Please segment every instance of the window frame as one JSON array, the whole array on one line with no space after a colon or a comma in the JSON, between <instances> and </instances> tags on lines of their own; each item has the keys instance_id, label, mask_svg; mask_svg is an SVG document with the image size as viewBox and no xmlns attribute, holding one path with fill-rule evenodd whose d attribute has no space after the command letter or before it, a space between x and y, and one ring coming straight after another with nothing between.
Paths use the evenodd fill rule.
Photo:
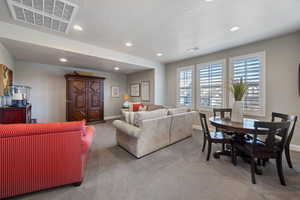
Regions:
<instances>
[{"instance_id":1,"label":"window frame","mask_svg":"<svg viewBox=\"0 0 300 200\"><path fill-rule=\"evenodd\" d=\"M186 66L178 68L177 67L177 72L176 77L177 75L176 82L176 105L179 106L185 106L190 108L194 108L195 102L194 103L195 91L195 65L188 65L190 66ZM192 70L192 89L191 87L192 91L192 104L188 106L189 105L180 104L178 100L179 100L179 96L180 92L179 93L180 87L179 89L180 77L180 72L185 70Z\"/></svg>"},{"instance_id":2,"label":"window frame","mask_svg":"<svg viewBox=\"0 0 300 200\"><path fill-rule=\"evenodd\" d=\"M222 82L223 92L223 105L220 107L227 107L227 68L226 59L220 59L222 60L218 60L205 63L201 63L196 65L196 80L197 84L196 86L196 90L197 100L196 98L197 109L205 111L210 111L215 107L205 107L200 105L200 98L201 100L200 94L201 96L200 87L200 78L199 71L202 67L203 68L208 66L206 65L219 64L221 63L223 66L223 78Z\"/></svg>"},{"instance_id":3,"label":"window frame","mask_svg":"<svg viewBox=\"0 0 300 200\"><path fill-rule=\"evenodd\" d=\"M262 109L259 111L244 110L244 115L252 116L265 117L266 115L266 52L264 51L260 51L262 52L258 52L250 54L233 57L230 57L229 60L229 80L232 80L233 78L233 64L235 60L245 59L254 57L258 57L261 63L260 85L260 91L261 95L260 102ZM233 104L233 96L230 91L229 98L229 103L231 107ZM231 84L231 82L230 81L229 84L229 88Z\"/></svg>"}]
</instances>

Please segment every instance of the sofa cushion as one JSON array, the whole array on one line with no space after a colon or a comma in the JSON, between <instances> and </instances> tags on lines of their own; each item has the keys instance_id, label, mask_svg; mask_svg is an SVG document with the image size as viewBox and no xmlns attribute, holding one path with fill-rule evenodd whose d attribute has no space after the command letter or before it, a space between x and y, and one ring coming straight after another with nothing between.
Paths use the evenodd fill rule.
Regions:
<instances>
[{"instance_id":1,"label":"sofa cushion","mask_svg":"<svg viewBox=\"0 0 300 200\"><path fill-rule=\"evenodd\" d=\"M147 105L147 111L152 111L160 109L164 109L165 107L163 105L159 105L149 104L151 105Z\"/></svg>"},{"instance_id":2,"label":"sofa cushion","mask_svg":"<svg viewBox=\"0 0 300 200\"><path fill-rule=\"evenodd\" d=\"M76 121L72 122L66 122L48 123L28 124L18 124L0 125L0 138L31 135L36 135L52 133L67 132L76 131L80 131L84 136L84 131L85 121Z\"/></svg>"},{"instance_id":3,"label":"sofa cushion","mask_svg":"<svg viewBox=\"0 0 300 200\"><path fill-rule=\"evenodd\" d=\"M186 107L178 107L180 108L176 108L168 109L168 113L169 115L173 115L187 112L190 112L190 108Z\"/></svg>"},{"instance_id":4,"label":"sofa cushion","mask_svg":"<svg viewBox=\"0 0 300 200\"><path fill-rule=\"evenodd\" d=\"M135 119L135 113L137 112L127 111L122 111L122 113L124 121L125 121L129 124L130 124L134 125Z\"/></svg>"},{"instance_id":5,"label":"sofa cushion","mask_svg":"<svg viewBox=\"0 0 300 200\"><path fill-rule=\"evenodd\" d=\"M90 126L86 126L84 127L86 134L85 136L82 136L82 153L88 153L89 150L91 146L93 140L93 136L95 129L94 127Z\"/></svg>"},{"instance_id":6,"label":"sofa cushion","mask_svg":"<svg viewBox=\"0 0 300 200\"><path fill-rule=\"evenodd\" d=\"M167 116L168 112L168 110L166 109L161 109L157 110L151 111L146 111L136 112L135 115L135 122L134 124L139 127L140 127L143 120L153 119L165 116Z\"/></svg>"},{"instance_id":7,"label":"sofa cushion","mask_svg":"<svg viewBox=\"0 0 300 200\"><path fill-rule=\"evenodd\" d=\"M128 123L129 123L129 111L122 110L122 119Z\"/></svg>"},{"instance_id":8,"label":"sofa cushion","mask_svg":"<svg viewBox=\"0 0 300 200\"><path fill-rule=\"evenodd\" d=\"M136 112L129 112L129 119L128 123L134 125L135 121L135 116Z\"/></svg>"}]
</instances>

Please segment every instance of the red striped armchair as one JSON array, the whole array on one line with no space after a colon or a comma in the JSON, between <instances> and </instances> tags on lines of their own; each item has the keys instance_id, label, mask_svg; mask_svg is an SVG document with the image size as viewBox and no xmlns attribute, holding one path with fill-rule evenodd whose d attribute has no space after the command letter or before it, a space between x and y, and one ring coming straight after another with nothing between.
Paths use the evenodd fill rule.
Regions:
<instances>
[{"instance_id":1,"label":"red striped armchair","mask_svg":"<svg viewBox=\"0 0 300 200\"><path fill-rule=\"evenodd\" d=\"M89 150L92 143L94 128L85 125L85 121L80 122L71 122L39 124L24 124L0 125L0 199L59 186L69 184L80 185L84 176L84 170Z\"/></svg>"}]
</instances>

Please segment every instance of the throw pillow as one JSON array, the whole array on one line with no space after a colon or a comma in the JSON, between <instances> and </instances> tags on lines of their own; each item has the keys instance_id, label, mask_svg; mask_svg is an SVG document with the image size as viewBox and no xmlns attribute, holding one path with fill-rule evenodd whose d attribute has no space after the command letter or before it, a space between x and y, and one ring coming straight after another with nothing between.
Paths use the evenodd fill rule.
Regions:
<instances>
[{"instance_id":1,"label":"throw pillow","mask_svg":"<svg viewBox=\"0 0 300 200\"><path fill-rule=\"evenodd\" d=\"M139 111L147 111L147 106L146 105L142 105L139 107Z\"/></svg>"},{"instance_id":2,"label":"throw pillow","mask_svg":"<svg viewBox=\"0 0 300 200\"><path fill-rule=\"evenodd\" d=\"M142 104L141 104L133 104L133 112L138 112L141 105L142 107Z\"/></svg>"}]
</instances>

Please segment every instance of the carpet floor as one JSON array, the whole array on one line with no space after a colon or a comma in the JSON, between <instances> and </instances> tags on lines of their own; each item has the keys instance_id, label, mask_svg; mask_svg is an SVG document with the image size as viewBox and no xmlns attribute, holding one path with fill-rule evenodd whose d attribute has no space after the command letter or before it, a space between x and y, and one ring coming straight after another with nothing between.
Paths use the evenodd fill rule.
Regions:
<instances>
[{"instance_id":1,"label":"carpet floor","mask_svg":"<svg viewBox=\"0 0 300 200\"><path fill-rule=\"evenodd\" d=\"M196 134L192 137L140 159L135 158L116 145L115 130L110 122L106 122L108 123L95 125L96 129L94 141L85 173L85 179L83 183L80 187L66 186L50 189L16 197L12 199L31 200L140 200L226 200L300 200L300 153L292 153L294 169L288 168L284 158L284 172L287 183L286 187L280 185L274 161L271 161L263 170L263 175L257 177L257 185L252 185L250 178L250 170L249 165L240 159L237 166L232 165L229 158L225 157L218 159L211 158L209 162L205 161L206 152L201 153L202 138L200 134ZM217 145L214 145L214 151L221 148Z\"/></svg>"}]
</instances>

